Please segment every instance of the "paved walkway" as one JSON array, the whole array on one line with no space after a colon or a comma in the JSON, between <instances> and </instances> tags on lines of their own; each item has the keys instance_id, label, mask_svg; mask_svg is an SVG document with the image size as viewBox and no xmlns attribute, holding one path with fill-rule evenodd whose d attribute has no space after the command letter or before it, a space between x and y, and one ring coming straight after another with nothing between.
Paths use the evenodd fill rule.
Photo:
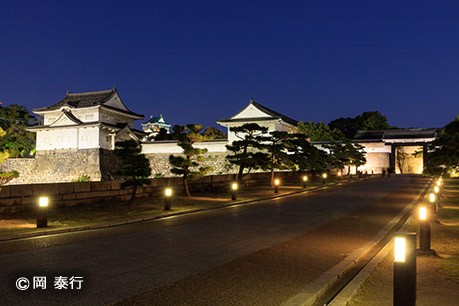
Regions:
<instances>
[{"instance_id":1,"label":"paved walkway","mask_svg":"<svg viewBox=\"0 0 459 306\"><path fill-rule=\"evenodd\" d=\"M70 303L74 305L98 305L112 302L156 288L121 304L142 304L146 301L153 305L216 305L241 304L278 305L300 290L309 282L364 244L409 202L423 185L423 179L399 176L386 180L376 180L323 192L300 195L268 201L255 205L229 208L207 214L171 218L166 220L111 229L23 240L14 244L0 243L1 282L0 293L4 305L61 305ZM80 276L84 278L83 290L58 291L52 288L51 280L58 276ZM42 276L48 276L48 289L20 291L15 288L15 282L18 277Z\"/></svg>"}]
</instances>

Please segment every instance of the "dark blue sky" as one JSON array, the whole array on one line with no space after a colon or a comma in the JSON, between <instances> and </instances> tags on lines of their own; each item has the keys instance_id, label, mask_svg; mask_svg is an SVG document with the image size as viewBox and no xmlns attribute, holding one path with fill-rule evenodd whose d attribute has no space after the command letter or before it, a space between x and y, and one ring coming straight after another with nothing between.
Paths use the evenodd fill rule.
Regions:
<instances>
[{"instance_id":1,"label":"dark blue sky","mask_svg":"<svg viewBox=\"0 0 459 306\"><path fill-rule=\"evenodd\" d=\"M355 116L365 111L377 110L387 116L390 124L402 127L440 127L453 120L459 113L459 1L172 1L44 1L2 1L0 5L0 99L4 105L21 104L30 109L48 106L61 100L67 91L78 92L110 89L115 83L123 100L130 109L146 116L162 114L170 124L197 123L216 126L215 120L229 117L247 105L252 96L256 101L300 121L328 121L341 117Z\"/></svg>"}]
</instances>

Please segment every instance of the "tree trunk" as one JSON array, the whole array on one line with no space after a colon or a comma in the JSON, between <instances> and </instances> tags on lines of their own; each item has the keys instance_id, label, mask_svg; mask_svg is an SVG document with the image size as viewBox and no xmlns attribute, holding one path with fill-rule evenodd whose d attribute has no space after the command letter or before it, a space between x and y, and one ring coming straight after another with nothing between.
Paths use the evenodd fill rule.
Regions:
<instances>
[{"instance_id":1,"label":"tree trunk","mask_svg":"<svg viewBox=\"0 0 459 306\"><path fill-rule=\"evenodd\" d=\"M243 169L244 169L242 165L239 166L239 171L237 177L238 182L241 182L242 180L243 173Z\"/></svg>"},{"instance_id":2,"label":"tree trunk","mask_svg":"<svg viewBox=\"0 0 459 306\"><path fill-rule=\"evenodd\" d=\"M128 203L128 205L132 205L135 199L136 192L137 188L137 185L134 185L132 190L131 197Z\"/></svg>"},{"instance_id":3,"label":"tree trunk","mask_svg":"<svg viewBox=\"0 0 459 306\"><path fill-rule=\"evenodd\" d=\"M239 166L238 177L237 179L239 183L240 182L242 181L244 166L242 162L241 162ZM247 153L247 146L244 146L243 153L245 157Z\"/></svg>"},{"instance_id":4,"label":"tree trunk","mask_svg":"<svg viewBox=\"0 0 459 306\"><path fill-rule=\"evenodd\" d=\"M184 177L183 182L185 192L187 197L191 197L191 195L189 191L188 185L186 177Z\"/></svg>"}]
</instances>

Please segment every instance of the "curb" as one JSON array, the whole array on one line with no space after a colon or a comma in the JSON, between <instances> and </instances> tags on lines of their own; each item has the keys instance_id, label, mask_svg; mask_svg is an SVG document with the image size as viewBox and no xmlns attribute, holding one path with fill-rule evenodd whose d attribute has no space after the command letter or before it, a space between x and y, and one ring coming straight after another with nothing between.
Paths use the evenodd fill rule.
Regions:
<instances>
[{"instance_id":1,"label":"curb","mask_svg":"<svg viewBox=\"0 0 459 306\"><path fill-rule=\"evenodd\" d=\"M337 306L348 305L352 299L356 296L363 284L376 268L379 264L387 255L393 248L393 244L392 243L393 239L391 238L390 240L380 251L352 280L327 306ZM404 229L413 222L412 216L410 216L400 230Z\"/></svg>"},{"instance_id":2,"label":"curb","mask_svg":"<svg viewBox=\"0 0 459 306\"><path fill-rule=\"evenodd\" d=\"M241 205L251 204L263 201L271 200L309 192L319 190L326 189L330 187L340 186L363 181L366 181L358 179L353 181L331 183L324 186L317 186L309 189L291 192L271 197L243 201L207 208L200 208L189 210L170 213L165 213L149 217L140 217L132 219L117 221L113 221L101 224L96 224L92 225L69 228L29 233L5 236L0 236L0 242L7 241L16 240L25 238L38 237L56 234L89 230L106 228L131 224L167 218L171 217L208 211L231 207L235 207Z\"/></svg>"},{"instance_id":3,"label":"curb","mask_svg":"<svg viewBox=\"0 0 459 306\"><path fill-rule=\"evenodd\" d=\"M306 306L310 306L319 300L321 296L351 269L355 267L358 261L364 257L385 238L389 233L404 217L410 213L412 209L421 199L425 192L431 186L431 181L426 183L424 187L414 199L396 216L366 244L353 252L342 261L327 271L321 276L312 282L304 289L299 293L286 301L282 306L295 306L299 305ZM335 304L339 306L344 304Z\"/></svg>"}]
</instances>

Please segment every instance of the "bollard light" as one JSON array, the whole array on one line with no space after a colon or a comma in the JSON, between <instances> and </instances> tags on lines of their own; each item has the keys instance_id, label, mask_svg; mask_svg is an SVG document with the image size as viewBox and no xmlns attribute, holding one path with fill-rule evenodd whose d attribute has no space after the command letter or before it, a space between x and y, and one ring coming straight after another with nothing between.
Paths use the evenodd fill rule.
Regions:
<instances>
[{"instance_id":1,"label":"bollard light","mask_svg":"<svg viewBox=\"0 0 459 306\"><path fill-rule=\"evenodd\" d=\"M429 217L428 214L427 207L423 206L422 205L419 209L419 220L420 218L419 235L420 247L421 251L426 252L430 251L431 247L431 235L430 220L429 222L430 216Z\"/></svg>"},{"instance_id":2,"label":"bollard light","mask_svg":"<svg viewBox=\"0 0 459 306\"><path fill-rule=\"evenodd\" d=\"M47 220L48 210L49 198L47 197L40 197L38 202L37 215L37 228L40 228L47 227Z\"/></svg>"},{"instance_id":3,"label":"bollard light","mask_svg":"<svg viewBox=\"0 0 459 306\"><path fill-rule=\"evenodd\" d=\"M441 181L437 181L436 184L439 188L441 185Z\"/></svg>"},{"instance_id":4,"label":"bollard light","mask_svg":"<svg viewBox=\"0 0 459 306\"><path fill-rule=\"evenodd\" d=\"M397 262L405 262L406 244L406 239L403 237L395 237L394 242L394 261Z\"/></svg>"},{"instance_id":5,"label":"bollard light","mask_svg":"<svg viewBox=\"0 0 459 306\"><path fill-rule=\"evenodd\" d=\"M323 184L325 184L325 179L327 178L327 174L325 173L323 173L322 176L323 180Z\"/></svg>"},{"instance_id":6,"label":"bollard light","mask_svg":"<svg viewBox=\"0 0 459 306\"><path fill-rule=\"evenodd\" d=\"M434 192L437 193L439 192L439 187L437 186L434 187Z\"/></svg>"},{"instance_id":7,"label":"bollard light","mask_svg":"<svg viewBox=\"0 0 459 306\"><path fill-rule=\"evenodd\" d=\"M279 179L275 179L274 182L275 188L274 192L277 193L278 193L278 186L280 185L280 181Z\"/></svg>"},{"instance_id":8,"label":"bollard light","mask_svg":"<svg viewBox=\"0 0 459 306\"><path fill-rule=\"evenodd\" d=\"M416 233L396 233L394 240L394 258L393 281L393 306L415 306L416 302Z\"/></svg>"},{"instance_id":9,"label":"bollard light","mask_svg":"<svg viewBox=\"0 0 459 306\"><path fill-rule=\"evenodd\" d=\"M427 208L423 206L422 205L419 209L419 217L421 221L423 221L427 220Z\"/></svg>"},{"instance_id":10,"label":"bollard light","mask_svg":"<svg viewBox=\"0 0 459 306\"><path fill-rule=\"evenodd\" d=\"M304 176L303 177L303 188L306 188L306 182L308 181L308 177L306 175Z\"/></svg>"},{"instance_id":11,"label":"bollard light","mask_svg":"<svg viewBox=\"0 0 459 306\"><path fill-rule=\"evenodd\" d=\"M339 182L342 175L342 173L340 170L337 174L338 178L338 180Z\"/></svg>"},{"instance_id":12,"label":"bollard light","mask_svg":"<svg viewBox=\"0 0 459 306\"><path fill-rule=\"evenodd\" d=\"M433 203L435 202L435 194L434 193L430 193L429 198L430 202Z\"/></svg>"},{"instance_id":13,"label":"bollard light","mask_svg":"<svg viewBox=\"0 0 459 306\"><path fill-rule=\"evenodd\" d=\"M172 188L166 188L164 191L164 210L166 211L171 210L171 201L172 193Z\"/></svg>"},{"instance_id":14,"label":"bollard light","mask_svg":"<svg viewBox=\"0 0 459 306\"><path fill-rule=\"evenodd\" d=\"M237 195L238 185L235 181L233 184L232 182L231 189L231 200L237 200Z\"/></svg>"}]
</instances>

